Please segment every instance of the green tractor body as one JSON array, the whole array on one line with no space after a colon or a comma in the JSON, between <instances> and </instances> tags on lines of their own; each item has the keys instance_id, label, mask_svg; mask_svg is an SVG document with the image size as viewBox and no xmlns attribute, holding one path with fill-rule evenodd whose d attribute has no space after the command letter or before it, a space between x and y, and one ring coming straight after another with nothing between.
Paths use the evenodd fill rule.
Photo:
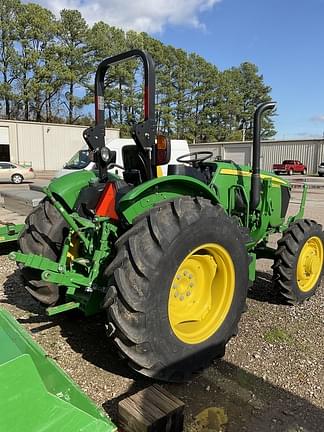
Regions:
<instances>
[{"instance_id":1,"label":"green tractor body","mask_svg":"<svg viewBox=\"0 0 324 432\"><path fill-rule=\"evenodd\" d=\"M264 255L264 244L258 246L269 234L281 231L286 227L285 217L289 201L290 191L290 184L276 175L261 171L262 198L255 212L256 216L249 218L249 200L251 185L251 168L247 166L240 166L232 162L209 162L202 165L203 170L208 169L211 173L211 180L208 185L200 180L189 176L177 175L155 178L133 188L120 198L116 210L125 225L131 227L136 219L161 203L187 196L204 198L224 208L227 214L236 218L241 226L249 229L250 237L247 247L252 257L250 272L251 281L255 279L255 258L259 252ZM80 191L93 193L94 185L98 184L97 173L82 170L53 180L44 191L71 228L70 234L66 237L60 260L53 261L44 256L11 252L10 258L28 267L41 270L44 281L66 287L66 301L62 304L48 309L49 315L74 308L81 308L87 316L96 313L101 307L105 291L103 285L99 289L92 289L93 285L98 283L102 277L102 265L112 254L117 237L118 227L115 222L108 218L96 216L93 221L81 217L78 212ZM85 254L73 260L68 259L73 233L77 233L82 240ZM111 180L115 181L114 175Z\"/></svg>"},{"instance_id":2,"label":"green tractor body","mask_svg":"<svg viewBox=\"0 0 324 432\"><path fill-rule=\"evenodd\" d=\"M272 258L276 283L288 303L298 303L313 295L321 279L323 263L323 237L321 226L303 217L306 195L305 187L298 214L287 218L291 187L287 181L274 174L260 170L260 133L262 114L275 106L272 102L263 103L256 110L254 120L253 166L241 166L231 161L212 160L209 152L194 152L179 158L180 165L169 165L167 177L157 177L157 167L169 161L169 144L165 137L156 137L154 101L154 71L152 58L142 51L134 50L105 60L99 65L95 81L96 126L87 130L84 135L98 168L95 172L81 171L53 180L45 190L46 198L28 218L19 238L20 251L11 253L10 257L22 265L28 291L46 306L50 315L77 308L89 315L105 310L107 314L107 332L134 369L146 375L167 380L178 380L223 353L226 343L237 331L237 326L245 305L247 290L255 278L257 258ZM123 156L125 173L123 181L106 170L114 166L114 157L104 145L104 77L110 65L138 56L143 62L145 85L144 106L144 121L133 126L132 134L137 147L126 148ZM269 236L275 233L284 233L276 251L267 246Z\"/></svg>"}]
</instances>

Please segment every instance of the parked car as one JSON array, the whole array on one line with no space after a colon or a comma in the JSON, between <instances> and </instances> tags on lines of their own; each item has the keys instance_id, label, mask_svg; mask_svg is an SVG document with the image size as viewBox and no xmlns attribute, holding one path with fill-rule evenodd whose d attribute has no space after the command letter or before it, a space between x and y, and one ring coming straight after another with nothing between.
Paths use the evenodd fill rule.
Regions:
<instances>
[{"instance_id":1,"label":"parked car","mask_svg":"<svg viewBox=\"0 0 324 432\"><path fill-rule=\"evenodd\" d=\"M0 162L0 181L10 181L16 184L20 184L25 180L35 179L35 174L32 167L24 167L14 163L8 162Z\"/></svg>"},{"instance_id":2,"label":"parked car","mask_svg":"<svg viewBox=\"0 0 324 432\"><path fill-rule=\"evenodd\" d=\"M324 162L321 162L318 167L318 174L321 178L322 177L324 176Z\"/></svg>"},{"instance_id":3,"label":"parked car","mask_svg":"<svg viewBox=\"0 0 324 432\"><path fill-rule=\"evenodd\" d=\"M307 171L307 167L301 162L297 160L285 160L280 164L274 164L272 168L275 174L280 174L282 173L290 175L297 173L301 174L306 175Z\"/></svg>"}]
</instances>

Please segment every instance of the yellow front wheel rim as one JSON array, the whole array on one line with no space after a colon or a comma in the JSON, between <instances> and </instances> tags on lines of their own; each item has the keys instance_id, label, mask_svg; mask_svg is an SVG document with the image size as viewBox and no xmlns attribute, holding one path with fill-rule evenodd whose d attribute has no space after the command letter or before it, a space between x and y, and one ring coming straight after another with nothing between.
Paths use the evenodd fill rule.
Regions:
<instances>
[{"instance_id":1,"label":"yellow front wheel rim","mask_svg":"<svg viewBox=\"0 0 324 432\"><path fill-rule=\"evenodd\" d=\"M209 242L198 247L188 254L177 269L170 288L168 304L168 315L171 328L178 339L187 344L196 344L205 341L217 331L226 319L231 306L234 295L235 283L235 271L232 259L228 251L222 246Z\"/></svg>"},{"instance_id":2,"label":"yellow front wheel rim","mask_svg":"<svg viewBox=\"0 0 324 432\"><path fill-rule=\"evenodd\" d=\"M300 252L297 264L297 282L299 289L303 292L307 292L313 289L321 273L323 265L323 244L321 239L317 236L313 236L307 240Z\"/></svg>"}]
</instances>

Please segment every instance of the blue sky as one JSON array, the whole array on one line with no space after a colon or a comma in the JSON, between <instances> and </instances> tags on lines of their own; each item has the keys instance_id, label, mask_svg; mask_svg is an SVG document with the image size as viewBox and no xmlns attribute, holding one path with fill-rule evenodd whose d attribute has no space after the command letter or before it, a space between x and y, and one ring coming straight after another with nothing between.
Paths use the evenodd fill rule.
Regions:
<instances>
[{"instance_id":1,"label":"blue sky","mask_svg":"<svg viewBox=\"0 0 324 432\"><path fill-rule=\"evenodd\" d=\"M224 0L199 17L205 25L206 31L184 27L167 26L159 38L164 42L198 53L222 69L248 61L255 63L264 77L265 82L271 86L273 99L278 102L276 125L278 138L313 136L322 137L324 132L324 0L271 0L267 1L257 0Z\"/></svg>"},{"instance_id":2,"label":"blue sky","mask_svg":"<svg viewBox=\"0 0 324 432\"><path fill-rule=\"evenodd\" d=\"M265 82L272 87L272 96L278 103L276 123L277 138L282 139L324 136L324 0L150 0L57 0L53 6L52 0L33 0L57 12L64 7L79 9L89 23L102 19L113 25L146 31L163 42L193 52L197 53L216 65L221 70L248 61L255 63L264 77Z\"/></svg>"}]
</instances>

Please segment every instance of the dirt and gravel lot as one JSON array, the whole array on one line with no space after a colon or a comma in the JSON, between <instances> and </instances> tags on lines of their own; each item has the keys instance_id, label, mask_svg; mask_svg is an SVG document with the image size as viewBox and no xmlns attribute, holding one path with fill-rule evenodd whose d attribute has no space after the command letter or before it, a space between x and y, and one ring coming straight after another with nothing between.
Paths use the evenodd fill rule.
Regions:
<instances>
[{"instance_id":1,"label":"dirt and gravel lot","mask_svg":"<svg viewBox=\"0 0 324 432\"><path fill-rule=\"evenodd\" d=\"M271 281L271 263L262 259L258 264L258 277L248 296L248 310L241 319L239 335L229 343L225 357L214 362L212 366L193 377L192 381L184 384L166 384L166 388L186 403L185 431L201 430L194 416L206 408L213 407L216 418L213 428L203 430L232 432L252 431L321 432L324 428L324 284L318 291L317 295L301 306L291 307L284 305L275 293ZM85 392L115 420L118 400L149 385L153 382L135 374L119 358L104 333L103 317L84 318L76 313L67 314L52 318L47 317L42 309L25 291L16 265L5 256L0 256L0 305L10 311L26 329L30 331L33 337L81 387ZM324 191L320 190L310 194L305 215L324 224ZM289 211L295 213L300 193L295 191Z\"/></svg>"}]
</instances>

